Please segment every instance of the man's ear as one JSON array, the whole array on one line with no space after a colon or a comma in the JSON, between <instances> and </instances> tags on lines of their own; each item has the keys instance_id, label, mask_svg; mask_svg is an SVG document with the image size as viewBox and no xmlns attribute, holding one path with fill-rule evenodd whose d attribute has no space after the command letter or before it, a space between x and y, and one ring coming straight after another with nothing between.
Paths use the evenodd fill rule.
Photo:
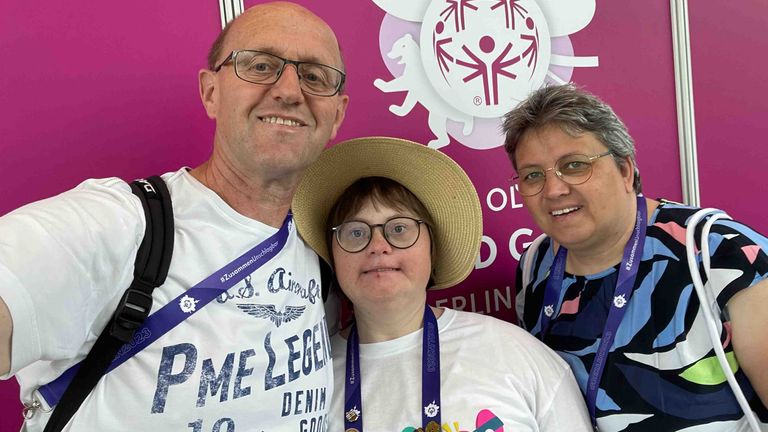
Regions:
<instances>
[{"instance_id":1,"label":"man's ear","mask_svg":"<svg viewBox=\"0 0 768 432\"><path fill-rule=\"evenodd\" d=\"M201 69L199 72L199 89L200 97L207 114L210 119L215 119L216 117L218 103L218 95L216 91L217 77L215 73L206 69Z\"/></svg>"},{"instance_id":2,"label":"man's ear","mask_svg":"<svg viewBox=\"0 0 768 432\"><path fill-rule=\"evenodd\" d=\"M349 95L343 94L339 96L340 99L337 108L336 116L334 120L334 123L329 141L331 141L335 138L340 127L344 119L346 110L349 102Z\"/></svg>"}]
</instances>

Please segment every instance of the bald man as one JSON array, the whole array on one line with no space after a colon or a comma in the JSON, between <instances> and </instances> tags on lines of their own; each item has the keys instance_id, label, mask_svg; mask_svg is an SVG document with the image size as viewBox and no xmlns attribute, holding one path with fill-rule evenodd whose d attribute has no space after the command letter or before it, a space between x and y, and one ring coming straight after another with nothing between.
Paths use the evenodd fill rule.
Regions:
<instances>
[{"instance_id":1,"label":"bald man","mask_svg":"<svg viewBox=\"0 0 768 432\"><path fill-rule=\"evenodd\" d=\"M311 12L293 3L277 2L253 6L224 29L210 50L207 69L199 71L199 93L207 115L217 123L211 157L195 169L184 168L162 176L172 196L175 228L173 257L166 282L154 291L151 317L158 313L158 322L182 321L166 332L144 327L134 335L134 345L144 342L147 347L118 355L120 363L100 380L63 430L149 430L236 431L323 430L333 380L317 256L299 238L287 213L301 173L336 135L349 101L343 90L345 75L338 41L328 25ZM141 203L122 179L92 179L59 196L23 207L0 219L0 375L18 378L22 401L29 408L25 425L27 431L43 431L55 402L37 391L83 359L108 321L133 278L133 264L146 224ZM196 288L219 289L214 300L202 305Z\"/></svg>"}]
</instances>

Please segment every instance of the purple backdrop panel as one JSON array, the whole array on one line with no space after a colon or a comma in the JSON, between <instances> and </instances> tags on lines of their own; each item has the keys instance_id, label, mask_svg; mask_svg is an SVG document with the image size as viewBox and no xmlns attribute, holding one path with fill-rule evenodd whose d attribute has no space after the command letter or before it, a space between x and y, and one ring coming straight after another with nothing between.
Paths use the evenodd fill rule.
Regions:
<instances>
[{"instance_id":1,"label":"purple backdrop panel","mask_svg":"<svg viewBox=\"0 0 768 432\"><path fill-rule=\"evenodd\" d=\"M768 159L768 147L764 144L768 126L765 116L768 111L768 83L762 73L768 68L768 39L764 35L768 4L761 0L745 0L730 5L725 13L714 2L698 2L690 11L691 44L701 196L702 206L723 208L733 217L746 223L760 232L768 234L768 220L765 216L767 207L764 164Z\"/></svg>"},{"instance_id":2,"label":"purple backdrop panel","mask_svg":"<svg viewBox=\"0 0 768 432\"><path fill-rule=\"evenodd\" d=\"M0 38L4 60L3 72L0 76L0 137L0 175L3 184L0 205L0 215L26 203L59 193L90 177L118 176L129 179L167 171L182 165L196 165L209 154L213 126L207 118L197 95L197 71L204 66L208 47L219 30L218 2L187 2L179 0L129 3L54 0L45 3L7 2L0 17ZM16 381L0 382L0 431L19 430L22 418Z\"/></svg>"},{"instance_id":3,"label":"purple backdrop panel","mask_svg":"<svg viewBox=\"0 0 768 432\"><path fill-rule=\"evenodd\" d=\"M364 135L400 136L431 145L456 159L470 175L481 199L484 216L484 239L477 268L462 286L429 294L430 300L440 305L486 313L511 321L514 317L514 274L520 251L537 233L509 179L514 174L501 145L498 119L530 90L545 82L573 81L602 96L626 122L638 145L638 160L648 196L681 199L669 9L665 2L618 2L521 0L525 13L508 4L491 9L497 1L477 1L478 10L446 10L451 5L443 0L357 0L299 0L330 23L339 36L347 65L350 107L337 141ZM0 175L4 181L0 215L24 204L63 191L89 177L119 176L128 179L199 164L209 154L214 124L206 118L197 94L197 71L204 66L206 53L219 28L218 1L187 3L177 0L142 5L58 0L39 8L13 3L0 19L5 58L11 60L2 77L0 137ZM732 61L745 62L735 70L749 74L762 45L735 32L740 26L718 27L719 20L707 24L706 17L720 15L703 13L691 28L710 32L707 53L719 45L722 51L742 53ZM698 72L711 92L697 99L697 117L723 115L717 108L723 98L735 106L735 91L714 78L722 75L722 63L694 58L694 65L713 70ZM15 382L0 383L0 430L17 430L21 420ZM719 119L699 122L719 144L735 133ZM758 92L744 92L739 116L745 124L759 109ZM752 0L728 9L745 9L739 19L752 23L765 7ZM743 154L740 172L755 172L758 161ZM717 186L708 173L702 176L702 188ZM758 216L741 207L733 216ZM746 130L737 143L745 147L749 136ZM751 86L760 83L755 71ZM731 203L711 202L731 208Z\"/></svg>"},{"instance_id":4,"label":"purple backdrop panel","mask_svg":"<svg viewBox=\"0 0 768 432\"><path fill-rule=\"evenodd\" d=\"M212 127L200 105L196 90L197 70L203 66L208 45L217 33L218 7L216 2L196 2L196 7L179 0L130 4L76 0L68 1L54 0L38 7L22 2L10 2L3 16L2 34L3 54L7 61L1 80L0 105L2 110L0 171L5 184L0 214L26 203L66 190L88 177L118 176L132 178L171 169L181 164L197 164L208 154Z\"/></svg>"}]
</instances>

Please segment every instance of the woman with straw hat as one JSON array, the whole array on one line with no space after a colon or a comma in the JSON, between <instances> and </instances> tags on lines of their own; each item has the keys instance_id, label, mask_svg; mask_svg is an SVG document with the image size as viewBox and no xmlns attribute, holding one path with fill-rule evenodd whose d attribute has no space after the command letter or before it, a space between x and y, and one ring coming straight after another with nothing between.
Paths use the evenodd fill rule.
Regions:
<instances>
[{"instance_id":1,"label":"woman with straw hat","mask_svg":"<svg viewBox=\"0 0 768 432\"><path fill-rule=\"evenodd\" d=\"M293 212L300 233L321 258L332 264L341 291L354 305L354 323L331 339L336 385L326 425L328 431L437 431L445 430L586 431L591 429L581 394L567 365L544 345L517 327L488 316L426 306L426 289L448 288L463 281L471 271L479 251L482 228L480 203L473 185L459 165L440 152L413 142L395 138L369 137L343 142L328 150L306 171L293 202Z\"/></svg>"}]
</instances>

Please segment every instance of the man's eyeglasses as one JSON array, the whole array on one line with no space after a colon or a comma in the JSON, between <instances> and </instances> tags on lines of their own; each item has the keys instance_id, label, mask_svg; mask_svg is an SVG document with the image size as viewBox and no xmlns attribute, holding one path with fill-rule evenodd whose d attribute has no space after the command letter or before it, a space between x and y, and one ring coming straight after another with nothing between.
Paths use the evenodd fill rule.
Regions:
<instances>
[{"instance_id":1,"label":"man's eyeglasses","mask_svg":"<svg viewBox=\"0 0 768 432\"><path fill-rule=\"evenodd\" d=\"M236 75L242 80L256 84L269 85L276 83L282 74L287 64L294 65L298 74L300 87L305 93L318 96L331 97L339 92L345 80L345 73L333 67L317 63L289 60L269 53L252 50L234 50L217 66L212 71L217 72L229 62L233 63Z\"/></svg>"},{"instance_id":2,"label":"man's eyeglasses","mask_svg":"<svg viewBox=\"0 0 768 432\"><path fill-rule=\"evenodd\" d=\"M553 171L557 177L566 183L572 185L577 185L582 184L590 179L593 171L592 166L593 162L598 159L612 154L611 150L601 154L590 156L579 154L572 154L564 156L556 161L554 167L546 169L538 167L527 167L519 170L517 175L510 180L518 181L518 189L521 195L526 196L531 196L536 195L543 190L546 179L546 175L547 171Z\"/></svg>"},{"instance_id":3,"label":"man's eyeglasses","mask_svg":"<svg viewBox=\"0 0 768 432\"><path fill-rule=\"evenodd\" d=\"M383 235L387 242L393 247L399 249L406 249L414 245L418 239L420 234L420 225L425 223L424 221L408 217L395 217L382 224L370 224L360 221L349 221L332 228L337 242L342 249L350 253L355 253L364 250L371 242L373 229L381 226Z\"/></svg>"}]
</instances>

